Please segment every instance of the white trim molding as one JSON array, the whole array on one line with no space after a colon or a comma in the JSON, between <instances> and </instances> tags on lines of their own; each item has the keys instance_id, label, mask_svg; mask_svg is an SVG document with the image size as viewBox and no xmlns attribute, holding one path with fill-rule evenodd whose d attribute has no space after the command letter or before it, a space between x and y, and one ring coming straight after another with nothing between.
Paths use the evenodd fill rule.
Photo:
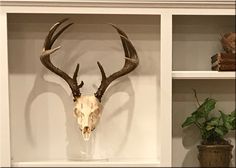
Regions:
<instances>
[{"instance_id":1,"label":"white trim molding","mask_svg":"<svg viewBox=\"0 0 236 168\"><path fill-rule=\"evenodd\" d=\"M226 0L222 1L216 0L208 0L204 1L200 0L199 1L195 0L183 0L179 1L175 0L0 0L0 6L33 6L58 7L62 7L60 6L67 7L106 7L127 8L131 8L129 7L136 8L144 7L147 8L209 8L213 9L217 8L234 9L235 7L235 1L233 0Z\"/></svg>"},{"instance_id":2,"label":"white trim molding","mask_svg":"<svg viewBox=\"0 0 236 168\"><path fill-rule=\"evenodd\" d=\"M8 56L7 58L8 53L7 48L8 48L7 43L8 45L7 38L7 14L0 11L0 40L1 38L0 45L0 74L1 78L0 87L0 167L9 167L10 165L10 126L9 105L9 91L8 84L9 86L8 73Z\"/></svg>"}]
</instances>

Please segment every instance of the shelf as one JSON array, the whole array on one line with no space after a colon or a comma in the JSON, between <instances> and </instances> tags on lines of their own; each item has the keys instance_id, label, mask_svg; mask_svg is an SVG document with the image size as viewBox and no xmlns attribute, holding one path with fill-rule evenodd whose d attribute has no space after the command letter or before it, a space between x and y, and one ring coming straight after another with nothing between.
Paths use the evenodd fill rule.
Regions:
<instances>
[{"instance_id":1,"label":"shelf","mask_svg":"<svg viewBox=\"0 0 236 168\"><path fill-rule=\"evenodd\" d=\"M221 33L226 32L234 32L235 28L235 20L234 16L227 16L223 15L219 16L213 15L209 16L191 15L174 15L173 18L173 40L172 63L173 61L172 70L175 71L211 71L210 67L212 66L211 61L211 56L221 51L222 47L219 41L219 37Z\"/></svg>"},{"instance_id":2,"label":"shelf","mask_svg":"<svg viewBox=\"0 0 236 168\"><path fill-rule=\"evenodd\" d=\"M68 161L44 161L42 162L16 162L12 163L12 167L160 167L160 163L157 161L151 161L145 162L141 161L137 161L129 162L131 161L118 162L114 161L110 162L109 161L105 162L104 161L100 162L96 161L88 162Z\"/></svg>"},{"instance_id":3,"label":"shelf","mask_svg":"<svg viewBox=\"0 0 236 168\"><path fill-rule=\"evenodd\" d=\"M226 72L210 71L172 71L172 78L175 79L235 79L235 72Z\"/></svg>"}]
</instances>

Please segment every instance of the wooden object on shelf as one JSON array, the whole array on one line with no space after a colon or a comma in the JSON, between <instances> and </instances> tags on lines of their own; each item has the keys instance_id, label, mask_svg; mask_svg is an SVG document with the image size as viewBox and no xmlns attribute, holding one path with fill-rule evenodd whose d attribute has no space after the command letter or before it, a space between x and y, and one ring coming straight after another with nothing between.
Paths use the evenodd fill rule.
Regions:
<instances>
[{"instance_id":1,"label":"wooden object on shelf","mask_svg":"<svg viewBox=\"0 0 236 168\"><path fill-rule=\"evenodd\" d=\"M234 53L235 55L235 49L236 33L234 32L229 32L231 33L227 33L222 36L221 42L222 46L225 51L225 52L230 53Z\"/></svg>"},{"instance_id":2,"label":"wooden object on shelf","mask_svg":"<svg viewBox=\"0 0 236 168\"><path fill-rule=\"evenodd\" d=\"M236 61L235 57L236 58L235 54L229 53L217 53L217 54L211 57L212 69L212 70L223 71L235 71L236 69Z\"/></svg>"}]
</instances>

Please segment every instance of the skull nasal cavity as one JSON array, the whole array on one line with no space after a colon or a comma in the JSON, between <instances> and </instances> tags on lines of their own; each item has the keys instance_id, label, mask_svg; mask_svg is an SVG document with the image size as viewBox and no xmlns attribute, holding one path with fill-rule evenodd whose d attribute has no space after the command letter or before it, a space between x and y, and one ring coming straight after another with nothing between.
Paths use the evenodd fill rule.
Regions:
<instances>
[{"instance_id":1,"label":"skull nasal cavity","mask_svg":"<svg viewBox=\"0 0 236 168\"><path fill-rule=\"evenodd\" d=\"M88 126L84 127L84 131L83 129L84 133L86 132L90 132L90 128Z\"/></svg>"}]
</instances>

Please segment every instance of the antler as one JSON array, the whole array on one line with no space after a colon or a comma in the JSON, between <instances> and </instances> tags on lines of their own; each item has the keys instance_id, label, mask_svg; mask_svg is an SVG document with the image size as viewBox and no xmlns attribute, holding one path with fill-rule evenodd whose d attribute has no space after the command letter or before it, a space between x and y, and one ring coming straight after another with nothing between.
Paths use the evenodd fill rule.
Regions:
<instances>
[{"instance_id":1,"label":"antler","mask_svg":"<svg viewBox=\"0 0 236 168\"><path fill-rule=\"evenodd\" d=\"M67 18L58 22L51 27L47 36L44 43L44 46L42 54L40 57L40 59L43 65L51 71L53 72L65 80L71 88L74 99L74 101L79 97L81 96L80 89L83 85L84 84L82 80L79 86L77 82L77 77L79 69L79 64L77 64L73 77L72 79L68 74L67 74L57 67L54 66L51 61L50 55L61 48L61 46L51 49L52 46L58 37L69 27L74 23L70 23L65 26L54 35L55 32L59 26L63 23L69 19Z\"/></svg>"},{"instance_id":2,"label":"antler","mask_svg":"<svg viewBox=\"0 0 236 168\"><path fill-rule=\"evenodd\" d=\"M135 49L128 37L123 31L114 25L111 24L111 26L115 28L119 34L120 36L124 51L125 55L125 63L122 69L112 74L108 77L107 78L104 70L100 62L97 62L99 68L102 76L102 80L100 85L96 93L94 94L97 99L101 102L101 99L108 86L109 86L111 82L118 78L127 74L134 70L138 65L139 63L139 61L136 50Z\"/></svg>"}]
</instances>

